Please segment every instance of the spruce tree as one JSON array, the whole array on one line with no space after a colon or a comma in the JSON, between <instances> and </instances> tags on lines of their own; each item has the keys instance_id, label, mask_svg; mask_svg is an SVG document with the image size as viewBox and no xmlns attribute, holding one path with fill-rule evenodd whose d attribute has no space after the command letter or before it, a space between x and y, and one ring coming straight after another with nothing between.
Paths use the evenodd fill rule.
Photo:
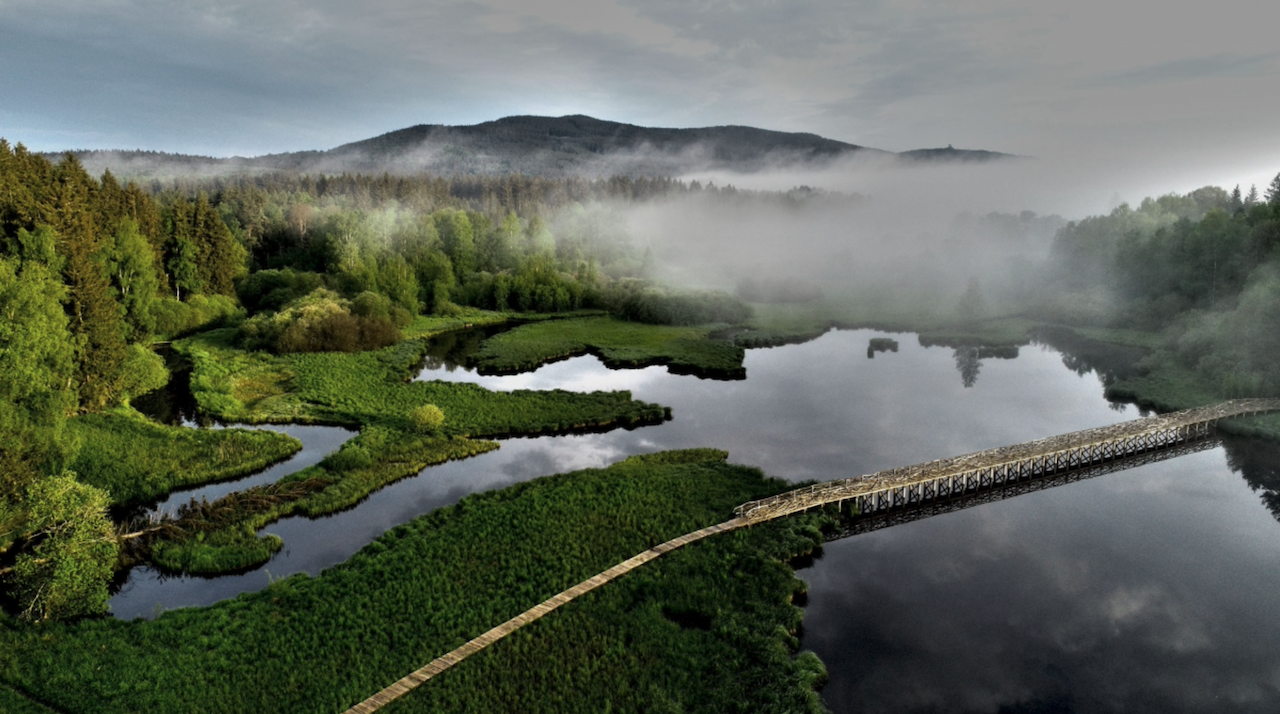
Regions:
<instances>
[{"instance_id":1,"label":"spruce tree","mask_svg":"<svg viewBox=\"0 0 1280 714\"><path fill-rule=\"evenodd\" d=\"M111 401L126 355L122 309L112 293L101 255L103 247L92 210L94 194L93 182L73 155L68 154L57 170L51 205L55 228L60 239L59 250L66 259L64 274L69 290L70 326L77 352L78 372L77 379L82 406L91 409L101 408Z\"/></svg>"},{"instance_id":2,"label":"spruce tree","mask_svg":"<svg viewBox=\"0 0 1280 714\"><path fill-rule=\"evenodd\" d=\"M1256 184L1250 186L1252 187L1244 200L1245 208L1250 208L1258 204L1260 199Z\"/></svg>"},{"instance_id":3,"label":"spruce tree","mask_svg":"<svg viewBox=\"0 0 1280 714\"><path fill-rule=\"evenodd\" d=\"M1269 185L1266 191L1266 198L1268 203L1274 206L1280 206L1280 174L1277 174L1276 176Z\"/></svg>"}]
</instances>

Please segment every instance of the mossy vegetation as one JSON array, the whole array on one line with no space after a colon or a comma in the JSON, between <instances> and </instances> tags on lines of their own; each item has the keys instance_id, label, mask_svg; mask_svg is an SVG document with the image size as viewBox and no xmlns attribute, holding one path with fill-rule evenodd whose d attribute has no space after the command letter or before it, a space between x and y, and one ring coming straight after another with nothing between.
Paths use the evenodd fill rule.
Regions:
<instances>
[{"instance_id":1,"label":"mossy vegetation","mask_svg":"<svg viewBox=\"0 0 1280 714\"><path fill-rule=\"evenodd\" d=\"M318 353L277 356L239 351L230 345L230 330L219 330L183 341L177 346L193 360L192 391L202 409L218 417L249 423L309 423L354 426L381 424L408 430L408 413L419 405L434 404L450 416L441 430L448 435L481 437L566 431L615 426L636 426L663 420L668 414L662 407L632 400L628 391L581 394L561 390L494 392L472 384L407 381L426 350L425 340L407 340L379 351L355 353Z\"/></svg>"},{"instance_id":2,"label":"mossy vegetation","mask_svg":"<svg viewBox=\"0 0 1280 714\"><path fill-rule=\"evenodd\" d=\"M21 693L5 685L0 684L0 710L6 714L55 714L54 710L48 708L38 703Z\"/></svg>"},{"instance_id":3,"label":"mossy vegetation","mask_svg":"<svg viewBox=\"0 0 1280 714\"><path fill-rule=\"evenodd\" d=\"M350 507L377 489L431 465L496 449L498 445L480 438L633 426L662 422L670 412L659 405L632 400L629 392L491 391L474 384L407 381L426 351L426 339L410 339L380 350L351 353L328 352L278 355L245 352L233 346L234 330L227 327L180 341L175 348L192 359L192 393L203 410L221 418L250 423L309 423L360 427L362 433L319 465L284 478L279 484L229 496L216 503L183 513L180 524L152 543L151 559L166 569L207 574L239 570L266 562L282 545L274 536L258 537L256 530L279 518L297 513L313 517ZM413 415L430 405L447 417L426 430Z\"/></svg>"},{"instance_id":4,"label":"mossy vegetation","mask_svg":"<svg viewBox=\"0 0 1280 714\"><path fill-rule=\"evenodd\" d=\"M260 470L297 452L303 446L296 438L275 432L238 429L192 429L158 424L127 408L118 408L108 412L81 415L69 420L67 428L80 447L70 467L80 481L105 490L115 505L143 502L160 497L176 489L235 478Z\"/></svg>"},{"instance_id":5,"label":"mossy vegetation","mask_svg":"<svg viewBox=\"0 0 1280 714\"><path fill-rule=\"evenodd\" d=\"M492 337L484 343L475 358L478 371L489 374L511 373L536 369L541 364L582 354L596 354L610 368L621 368L666 365L673 372L725 378L743 378L743 349L729 341L710 336L724 325L689 327L628 322L606 317L591 318L550 321L524 325Z\"/></svg>"},{"instance_id":6,"label":"mossy vegetation","mask_svg":"<svg viewBox=\"0 0 1280 714\"><path fill-rule=\"evenodd\" d=\"M257 530L283 517L299 514L314 518L350 508L371 493L392 482L416 474L426 467L454 459L466 458L498 448L497 443L456 437L410 434L371 425L317 465L288 475L275 483L231 494L213 503L193 505L181 511L177 522L152 544L151 559L167 570L209 575L246 569L266 562L283 544L275 535L258 536Z\"/></svg>"},{"instance_id":7,"label":"mossy vegetation","mask_svg":"<svg viewBox=\"0 0 1280 714\"><path fill-rule=\"evenodd\" d=\"M65 712L216 711L339 712L401 676L540 601L661 541L724 520L735 504L788 489L790 485L725 461L723 452L696 450L632 458L610 467L547 477L468 498L391 530L345 563L314 578L298 575L213 607L168 611L154 621L85 620L33 628L0 618L0 679ZM821 711L813 688L823 675L813 655L796 655L794 634L802 612L788 601L802 587L785 562L816 547L821 515L810 515L711 538L666 556L547 617L430 683L397 706L402 711L697 711Z\"/></svg>"}]
</instances>

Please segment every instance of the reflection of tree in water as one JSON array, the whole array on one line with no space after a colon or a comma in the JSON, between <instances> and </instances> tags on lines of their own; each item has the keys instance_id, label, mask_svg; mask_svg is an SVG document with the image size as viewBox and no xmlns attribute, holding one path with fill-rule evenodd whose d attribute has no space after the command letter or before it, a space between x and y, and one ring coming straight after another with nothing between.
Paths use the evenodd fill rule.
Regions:
<instances>
[{"instance_id":1,"label":"reflection of tree in water","mask_svg":"<svg viewBox=\"0 0 1280 714\"><path fill-rule=\"evenodd\" d=\"M1259 492L1261 500L1275 518L1280 521L1280 443L1267 440L1224 436L1224 444L1227 456L1227 463L1233 472L1240 473L1253 491Z\"/></svg>"},{"instance_id":2,"label":"reflection of tree in water","mask_svg":"<svg viewBox=\"0 0 1280 714\"><path fill-rule=\"evenodd\" d=\"M431 370L447 369L450 373L460 366L467 367L470 359L484 340L496 333L510 328L510 326L496 326L485 328L473 328L443 333L430 339L424 357L423 368Z\"/></svg>"},{"instance_id":3,"label":"reflection of tree in water","mask_svg":"<svg viewBox=\"0 0 1280 714\"><path fill-rule=\"evenodd\" d=\"M960 373L964 387L969 388L975 385L981 369L980 349L976 347L957 347L953 354L956 364L956 368Z\"/></svg>"},{"instance_id":4,"label":"reflection of tree in water","mask_svg":"<svg viewBox=\"0 0 1280 714\"><path fill-rule=\"evenodd\" d=\"M1097 374L1104 387L1113 384L1116 380L1135 376L1137 362L1148 353L1145 348L1103 342L1082 337L1069 328L1055 327L1043 327L1036 330L1033 337L1036 343L1048 346L1060 352L1064 366L1082 376L1092 372Z\"/></svg>"}]
</instances>

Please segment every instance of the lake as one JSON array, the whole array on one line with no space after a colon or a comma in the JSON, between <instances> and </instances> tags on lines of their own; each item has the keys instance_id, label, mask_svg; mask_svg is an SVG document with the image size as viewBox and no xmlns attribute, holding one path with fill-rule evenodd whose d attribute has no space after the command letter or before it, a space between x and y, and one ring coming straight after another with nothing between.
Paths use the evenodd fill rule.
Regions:
<instances>
[{"instance_id":1,"label":"lake","mask_svg":"<svg viewBox=\"0 0 1280 714\"><path fill-rule=\"evenodd\" d=\"M1207 451L833 542L799 576L809 583L802 646L819 654L831 674L822 696L835 712L1280 711L1280 524L1264 502L1279 479L1280 449L1268 444L1230 440ZM116 617L151 616L163 609L216 602L296 572L314 573L344 560L389 528L473 493L552 473L608 464L631 454L698 446L725 448L733 462L758 466L771 475L797 481L842 478L1135 418L1138 410L1106 402L1100 380L1073 358L1046 346L1030 345L1002 358L980 359L977 352L919 345L915 337L861 330L831 332L806 344L747 351L747 380L718 381L669 374L663 367L610 371L593 357L573 358L521 375L483 377L460 366L477 335L452 335L439 339L419 378L474 382L492 389L628 389L636 398L672 407L673 420L660 425L598 434L506 439L498 451L437 466L381 490L352 510L321 519L288 518L265 529L284 538L284 550L262 569L211 579L166 576L136 567L110 604ZM311 433L297 463L313 463L348 433ZM875 337L897 339L899 350L868 354L868 343Z\"/></svg>"}]
</instances>

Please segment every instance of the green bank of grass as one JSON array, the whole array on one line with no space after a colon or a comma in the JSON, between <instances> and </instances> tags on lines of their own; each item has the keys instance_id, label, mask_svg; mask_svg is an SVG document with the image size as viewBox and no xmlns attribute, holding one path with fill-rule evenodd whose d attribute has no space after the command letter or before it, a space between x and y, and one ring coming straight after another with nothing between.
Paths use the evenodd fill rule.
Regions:
<instances>
[{"instance_id":1,"label":"green bank of grass","mask_svg":"<svg viewBox=\"0 0 1280 714\"><path fill-rule=\"evenodd\" d=\"M434 404L445 412L444 434L478 437L555 432L614 426L632 426L659 422L667 416L666 410L656 405L632 400L629 391L578 393L561 390L494 392L473 384L459 383L401 381L418 354L408 342L379 353L321 353L293 356L289 360L296 395L307 407L307 416L328 423L355 424L385 424L408 430L408 411L424 404Z\"/></svg>"},{"instance_id":2,"label":"green bank of grass","mask_svg":"<svg viewBox=\"0 0 1280 714\"><path fill-rule=\"evenodd\" d=\"M1166 336L1156 333L1122 329L1055 326L1041 328L1037 333L1038 340L1061 351L1068 366L1082 374L1094 370L1106 386L1105 397L1114 402L1133 403L1144 409L1159 412L1168 412L1215 404L1233 398L1253 395L1230 392L1203 372L1186 366L1170 351ZM1280 440L1280 415L1225 420L1217 425L1220 431L1238 435Z\"/></svg>"},{"instance_id":3,"label":"green bank of grass","mask_svg":"<svg viewBox=\"0 0 1280 714\"><path fill-rule=\"evenodd\" d=\"M425 352L424 340L408 340L381 350L356 353L317 353L276 356L258 352L249 353L231 347L229 330L217 330L182 342L179 347L193 359L192 391L201 409L221 418L252 423L312 423L354 426L377 424L408 430L408 411L424 404L434 404L445 412L444 435L480 437L541 433L657 423L668 416L667 410L657 405L632 400L627 391L578 393L561 390L494 392L472 384L408 381Z\"/></svg>"},{"instance_id":4,"label":"green bank of grass","mask_svg":"<svg viewBox=\"0 0 1280 714\"><path fill-rule=\"evenodd\" d=\"M14 690L5 685L0 684L0 712L7 714L55 714L54 710L48 708L34 701L21 693Z\"/></svg>"},{"instance_id":5,"label":"green bank of grass","mask_svg":"<svg viewBox=\"0 0 1280 714\"><path fill-rule=\"evenodd\" d=\"M606 315L604 310L584 310L556 313L525 313L499 312L474 308L458 308L457 313L453 315L419 315L407 326L400 331L406 339L427 338L448 332L475 327L501 325L516 322L527 322L546 321Z\"/></svg>"},{"instance_id":6,"label":"green bank of grass","mask_svg":"<svg viewBox=\"0 0 1280 714\"><path fill-rule=\"evenodd\" d=\"M674 372L733 378L745 377L742 349L728 341L708 337L717 327L682 327L622 321L607 317L597 317L543 322L524 325L492 337L483 344L476 356L476 365L481 373L509 373L532 370L544 363L582 354L597 354L610 368L627 368L663 364Z\"/></svg>"},{"instance_id":7,"label":"green bank of grass","mask_svg":"<svg viewBox=\"0 0 1280 714\"><path fill-rule=\"evenodd\" d=\"M193 429L158 424L127 408L102 413L81 415L69 420L67 428L80 447L71 468L81 481L107 491L115 504L143 502L160 497L176 489L239 477L264 468L297 452L303 446L296 438L275 432L234 429Z\"/></svg>"},{"instance_id":8,"label":"green bank of grass","mask_svg":"<svg viewBox=\"0 0 1280 714\"><path fill-rule=\"evenodd\" d=\"M426 340L411 339L377 351L354 353L314 353L279 356L235 349L232 330L217 330L184 340L175 347L192 359L192 392L201 408L219 418L251 423L310 423L360 427L362 433L316 468L301 471L275 484L228 496L209 507L181 514L180 522L151 546L150 558L169 570L209 574L238 570L265 562L282 544L275 536L258 537L256 530L278 518L297 513L314 517L352 506L373 491L431 465L480 453L498 447L483 438L637 426L661 422L670 416L666 407L634 400L626 391L581 393L560 390L495 392L469 383L407 382L425 353ZM445 419L438 432L418 435L410 421L409 412L428 403L442 409Z\"/></svg>"},{"instance_id":9,"label":"green bank of grass","mask_svg":"<svg viewBox=\"0 0 1280 714\"><path fill-rule=\"evenodd\" d=\"M317 465L295 472L271 484L234 493L210 504L186 510L175 528L152 544L151 561L171 571L209 575L246 569L264 563L283 546L280 537L273 535L259 536L256 531L279 519L296 513L314 518L352 507L373 492L397 480L416 474L426 467L454 459L465 458L498 448L495 442L443 436L406 433L371 425Z\"/></svg>"},{"instance_id":10,"label":"green bank of grass","mask_svg":"<svg viewBox=\"0 0 1280 714\"><path fill-rule=\"evenodd\" d=\"M295 576L213 607L166 612L155 621L90 620L33 625L0 619L0 679L68 712L339 712L443 653L578 582L662 541L726 519L734 505L790 487L753 469L727 464L721 451L695 450L628 459L611 467L547 477L467 498L390 531L346 562L314 578ZM802 613L788 601L801 586L784 561L817 545L819 516L808 516L718 536L670 554L577 601L428 684L398 707L411 711L606 711L606 701L620 711L817 711L819 707L812 688L822 669L812 656L795 656L793 634Z\"/></svg>"},{"instance_id":11,"label":"green bank of grass","mask_svg":"<svg viewBox=\"0 0 1280 714\"><path fill-rule=\"evenodd\" d=\"M991 319L921 331L918 338L922 345L954 347L967 346L1003 347L1013 347L1028 344L1031 340L1031 332L1045 323L1022 317L1012 316Z\"/></svg>"},{"instance_id":12,"label":"green bank of grass","mask_svg":"<svg viewBox=\"0 0 1280 714\"><path fill-rule=\"evenodd\" d=\"M1115 328L1085 327L1073 327L1073 331L1083 337L1101 342L1150 349L1155 349L1161 345L1163 338L1159 333L1135 330Z\"/></svg>"},{"instance_id":13,"label":"green bank of grass","mask_svg":"<svg viewBox=\"0 0 1280 714\"><path fill-rule=\"evenodd\" d=\"M1220 391L1213 383L1198 372L1181 365L1166 357L1158 354L1142 365L1141 373L1136 376L1118 380L1107 388L1106 397L1114 401L1130 402L1157 412L1168 412L1215 404L1231 398ZM1254 417L1223 420L1217 426L1218 430L1232 434L1280 441L1280 415L1271 414Z\"/></svg>"}]
</instances>

